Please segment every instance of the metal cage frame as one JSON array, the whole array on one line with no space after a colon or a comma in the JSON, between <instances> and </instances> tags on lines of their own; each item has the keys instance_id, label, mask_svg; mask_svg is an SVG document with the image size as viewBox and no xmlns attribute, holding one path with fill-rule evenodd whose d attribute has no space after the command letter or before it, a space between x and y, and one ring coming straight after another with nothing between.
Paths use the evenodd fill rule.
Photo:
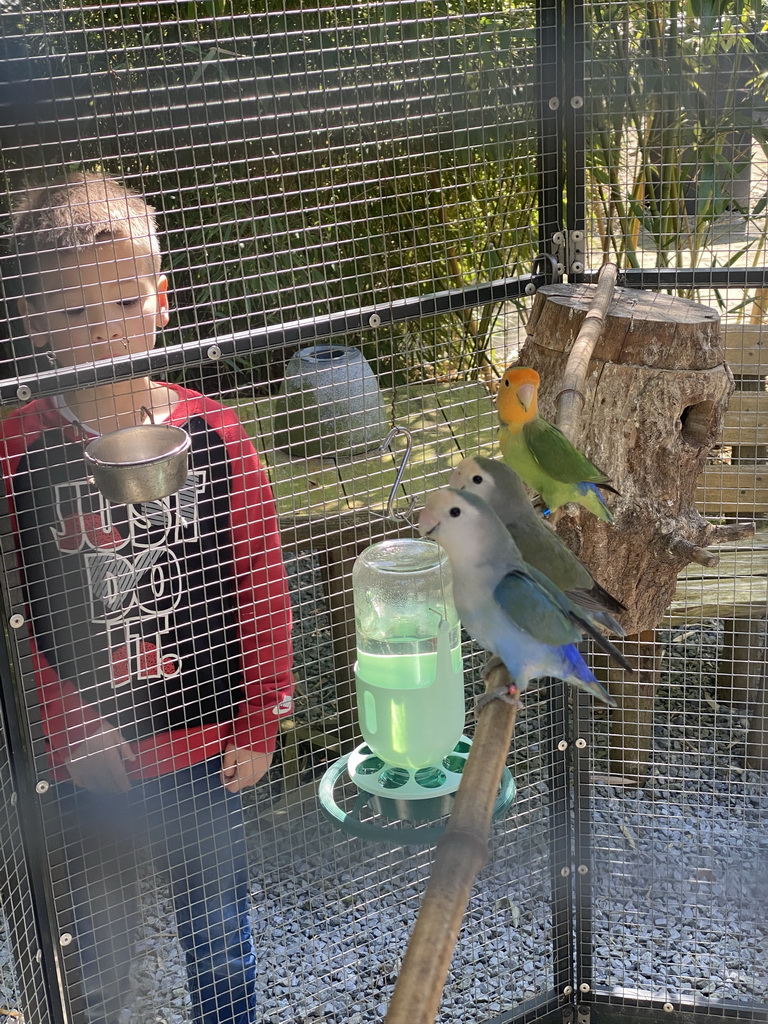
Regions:
<instances>
[{"instance_id":1,"label":"metal cage frame","mask_svg":"<svg viewBox=\"0 0 768 1024\"><path fill-rule=\"evenodd\" d=\"M536 0L538 198L539 248L543 258L529 275L486 282L467 289L449 290L301 319L256 331L241 331L156 350L143 358L126 357L85 368L25 375L0 381L0 405L144 373L200 366L238 355L286 349L298 343L326 340L400 321L413 320L530 294L548 281L594 282L597 269L585 267L579 244L586 229L584 126L584 41L590 6L583 0ZM738 1020L763 1020L768 1006L667 1006L663 1000L636 996L623 1005L621 997L602 990L594 979L591 951L593 933L590 810L591 793L586 768L588 754L574 743L577 737L589 736L589 717L583 701L554 700L546 733L565 742L552 741L548 750L551 913L555 987L540 998L488 1020L488 1024L541 1020L588 1024L590 1013L617 1024L643 1024L666 1011L685 1024L701 1024L716 1017ZM28 1000L28 1024L65 1024L70 1018L61 995L61 949L66 937L55 933L52 881L42 854L39 802L45 798L47 781L36 774L31 750L41 742L38 727L19 700L15 682L21 677L18 648L11 638L19 617L18 593L8 590L14 575L6 515L3 511L5 571L2 581L2 614L4 625L0 646L3 717L0 726L0 774L6 794L4 833L16 837L4 846L4 871L19 878L17 903L8 907L15 940L17 965ZM753 267L625 270L619 274L619 283L631 288L768 288L768 265Z\"/></svg>"}]
</instances>

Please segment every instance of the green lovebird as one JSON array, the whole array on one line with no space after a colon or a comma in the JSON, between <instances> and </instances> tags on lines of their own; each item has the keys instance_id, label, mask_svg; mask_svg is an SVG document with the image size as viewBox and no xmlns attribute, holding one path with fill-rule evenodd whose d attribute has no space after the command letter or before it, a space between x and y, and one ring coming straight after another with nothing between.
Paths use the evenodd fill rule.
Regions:
<instances>
[{"instance_id":1,"label":"green lovebird","mask_svg":"<svg viewBox=\"0 0 768 1024\"><path fill-rule=\"evenodd\" d=\"M533 369L513 366L507 369L502 378L497 398L497 409L500 422L499 438L503 459L522 479L526 484L539 494L550 512L571 501L580 504L602 520L612 524L613 517L599 489L618 493L609 483L608 477L577 450L559 429L539 416L537 405L539 374Z\"/></svg>"},{"instance_id":2,"label":"green lovebird","mask_svg":"<svg viewBox=\"0 0 768 1024\"><path fill-rule=\"evenodd\" d=\"M592 617L614 634L622 637L626 634L614 617L627 609L595 580L588 569L536 512L518 475L501 461L478 456L465 458L453 471L449 481L450 487L475 493L485 501L506 526L526 563L540 571L560 589L576 605L592 612Z\"/></svg>"}]
</instances>

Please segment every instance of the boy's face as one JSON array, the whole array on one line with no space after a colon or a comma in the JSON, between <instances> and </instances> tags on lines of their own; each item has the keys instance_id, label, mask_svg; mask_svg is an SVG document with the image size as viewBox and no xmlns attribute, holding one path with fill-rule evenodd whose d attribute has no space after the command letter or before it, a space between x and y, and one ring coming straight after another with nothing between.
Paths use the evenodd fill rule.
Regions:
<instances>
[{"instance_id":1,"label":"boy's face","mask_svg":"<svg viewBox=\"0 0 768 1024\"><path fill-rule=\"evenodd\" d=\"M152 257L138 253L131 239L104 240L85 250L69 250L41 265L39 274L40 294L20 302L20 309L33 344L38 348L49 347L62 367L69 367L98 360L144 353L154 348L157 330L168 323L167 278L154 272Z\"/></svg>"}]
</instances>

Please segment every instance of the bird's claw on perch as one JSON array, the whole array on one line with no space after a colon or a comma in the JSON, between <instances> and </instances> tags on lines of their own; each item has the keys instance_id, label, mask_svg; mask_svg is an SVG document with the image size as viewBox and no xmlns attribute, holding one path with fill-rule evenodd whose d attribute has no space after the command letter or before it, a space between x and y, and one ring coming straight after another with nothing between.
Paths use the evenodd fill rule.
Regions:
<instances>
[{"instance_id":1,"label":"bird's claw on perch","mask_svg":"<svg viewBox=\"0 0 768 1024\"><path fill-rule=\"evenodd\" d=\"M497 700L502 700L519 710L521 706L518 688L510 678L509 682L485 693L478 698L476 704L476 716L480 713L485 706ZM491 673L502 669L506 670L503 661L496 655L492 655L486 663L481 672L481 679L487 681Z\"/></svg>"},{"instance_id":2,"label":"bird's claw on perch","mask_svg":"<svg viewBox=\"0 0 768 1024\"><path fill-rule=\"evenodd\" d=\"M498 687L491 691L479 696L476 702L476 716L480 713L484 707L497 700L507 703L519 711L522 706L519 696L519 692L518 688L512 681L507 685Z\"/></svg>"}]
</instances>

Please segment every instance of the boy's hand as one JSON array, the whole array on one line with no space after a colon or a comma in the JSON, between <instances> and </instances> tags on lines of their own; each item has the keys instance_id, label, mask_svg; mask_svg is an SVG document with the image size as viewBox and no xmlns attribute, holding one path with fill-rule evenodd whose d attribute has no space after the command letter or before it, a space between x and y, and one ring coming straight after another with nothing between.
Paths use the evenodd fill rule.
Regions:
<instances>
[{"instance_id":1,"label":"boy's hand","mask_svg":"<svg viewBox=\"0 0 768 1024\"><path fill-rule=\"evenodd\" d=\"M268 771L271 765L273 754L242 748L238 748L230 742L225 749L222 760L221 781L225 788L232 793L236 793L243 789L255 785Z\"/></svg>"},{"instance_id":2,"label":"boy's hand","mask_svg":"<svg viewBox=\"0 0 768 1024\"><path fill-rule=\"evenodd\" d=\"M66 764L75 785L93 792L127 792L131 787L125 768L125 762L135 761L136 757L131 748L118 729L105 724L99 730L73 749L71 757L67 759Z\"/></svg>"}]
</instances>

